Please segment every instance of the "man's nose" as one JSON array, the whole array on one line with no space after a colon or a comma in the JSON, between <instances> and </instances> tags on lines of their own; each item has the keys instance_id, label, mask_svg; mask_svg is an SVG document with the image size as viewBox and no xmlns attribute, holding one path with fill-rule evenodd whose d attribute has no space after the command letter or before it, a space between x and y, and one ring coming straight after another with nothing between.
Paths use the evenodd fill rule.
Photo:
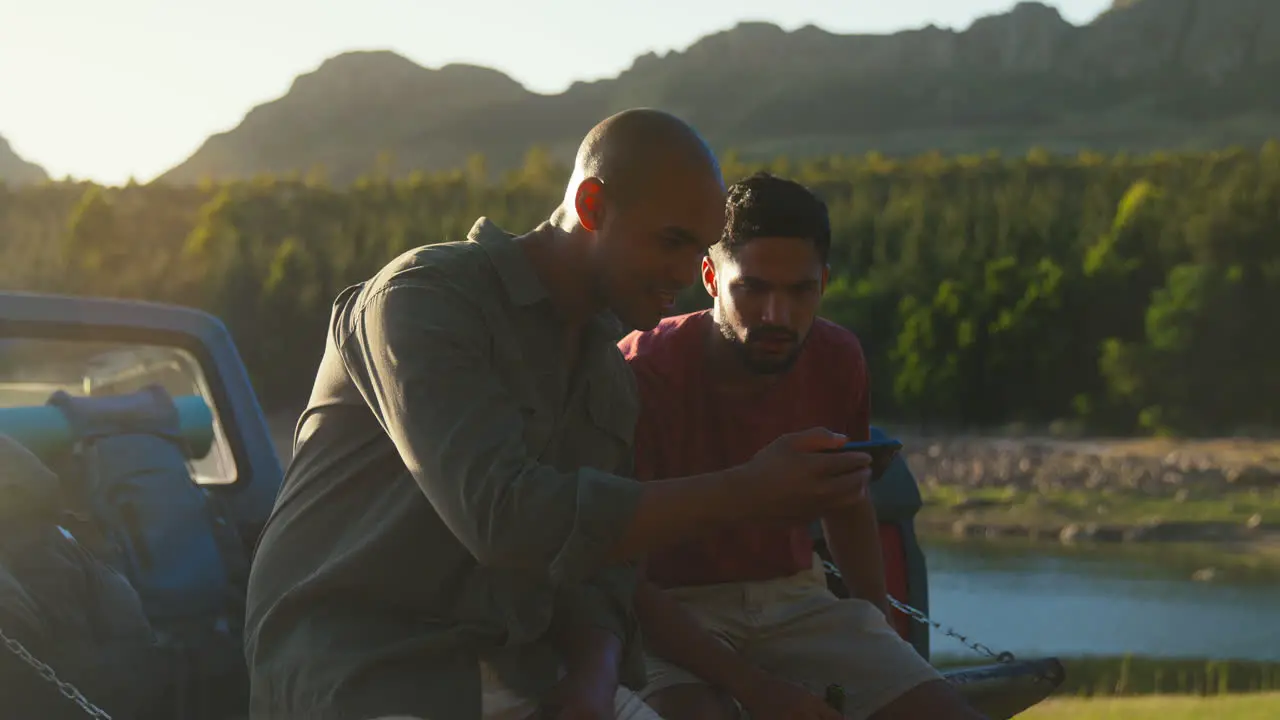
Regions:
<instances>
[{"instance_id":1,"label":"man's nose","mask_svg":"<svg viewBox=\"0 0 1280 720\"><path fill-rule=\"evenodd\" d=\"M790 304L784 296L780 293L769 293L765 300L763 315L763 320L769 324L774 325L789 326L790 314Z\"/></svg>"}]
</instances>

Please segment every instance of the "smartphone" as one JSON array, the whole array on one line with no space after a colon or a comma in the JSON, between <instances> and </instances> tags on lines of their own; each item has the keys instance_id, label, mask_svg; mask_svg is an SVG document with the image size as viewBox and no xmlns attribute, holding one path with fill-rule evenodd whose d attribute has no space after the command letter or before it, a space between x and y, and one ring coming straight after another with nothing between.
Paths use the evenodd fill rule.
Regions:
<instances>
[{"instance_id":1,"label":"smartphone","mask_svg":"<svg viewBox=\"0 0 1280 720\"><path fill-rule=\"evenodd\" d=\"M873 479L878 479L904 445L896 439L886 438L887 439L850 442L836 449L824 451L829 453L852 452L862 452L871 456L874 473Z\"/></svg>"}]
</instances>

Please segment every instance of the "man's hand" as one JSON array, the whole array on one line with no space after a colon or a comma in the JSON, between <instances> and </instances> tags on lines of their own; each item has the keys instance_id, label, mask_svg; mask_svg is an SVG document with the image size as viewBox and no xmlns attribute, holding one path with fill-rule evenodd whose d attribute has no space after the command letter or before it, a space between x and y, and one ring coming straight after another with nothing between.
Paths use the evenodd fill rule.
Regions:
<instances>
[{"instance_id":1,"label":"man's hand","mask_svg":"<svg viewBox=\"0 0 1280 720\"><path fill-rule=\"evenodd\" d=\"M542 701L537 717L558 720L613 720L615 699L619 682L619 668L622 649L621 640L602 628L581 624L570 624L560 628L554 639L565 663L566 673Z\"/></svg>"},{"instance_id":2,"label":"man's hand","mask_svg":"<svg viewBox=\"0 0 1280 720\"><path fill-rule=\"evenodd\" d=\"M777 677L761 676L753 685L749 691L742 694L737 698L753 720L842 720L842 714L829 707L823 698L817 696L798 685Z\"/></svg>"},{"instance_id":3,"label":"man's hand","mask_svg":"<svg viewBox=\"0 0 1280 720\"><path fill-rule=\"evenodd\" d=\"M605 668L590 668L580 667L569 671L553 689L544 701L538 718L550 720L615 720L615 698L618 686L617 673Z\"/></svg>"},{"instance_id":4,"label":"man's hand","mask_svg":"<svg viewBox=\"0 0 1280 720\"><path fill-rule=\"evenodd\" d=\"M777 519L806 521L823 515L833 509L855 504L866 498L871 477L871 456L865 453L855 452L830 453L821 451L837 449L847 442L847 437L819 428L782 436L761 450L738 470L744 475L742 491L748 494L756 507L772 508Z\"/></svg>"}]
</instances>

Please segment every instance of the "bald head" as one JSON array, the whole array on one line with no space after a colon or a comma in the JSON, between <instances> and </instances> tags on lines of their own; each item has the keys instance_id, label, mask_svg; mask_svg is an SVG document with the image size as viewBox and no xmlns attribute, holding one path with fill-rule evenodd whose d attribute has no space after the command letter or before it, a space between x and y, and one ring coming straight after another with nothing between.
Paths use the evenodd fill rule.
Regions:
<instances>
[{"instance_id":1,"label":"bald head","mask_svg":"<svg viewBox=\"0 0 1280 720\"><path fill-rule=\"evenodd\" d=\"M676 292L695 281L700 260L707 247L718 240L724 226L725 188L719 165L709 147L692 127L666 112L637 108L614 115L592 129L581 144L561 208L553 219L580 254L591 276L592 293L600 305L608 306L627 327L646 329L653 326L672 305Z\"/></svg>"},{"instance_id":2,"label":"bald head","mask_svg":"<svg viewBox=\"0 0 1280 720\"><path fill-rule=\"evenodd\" d=\"M654 109L642 108L622 111L600 122L588 132L577 150L573 175L566 192L566 200L571 203L580 183L587 178L598 178L616 202L632 199L657 182L662 182L674 174L695 174L704 178L712 177L723 186L720 167L712 151L695 129L674 115Z\"/></svg>"}]
</instances>

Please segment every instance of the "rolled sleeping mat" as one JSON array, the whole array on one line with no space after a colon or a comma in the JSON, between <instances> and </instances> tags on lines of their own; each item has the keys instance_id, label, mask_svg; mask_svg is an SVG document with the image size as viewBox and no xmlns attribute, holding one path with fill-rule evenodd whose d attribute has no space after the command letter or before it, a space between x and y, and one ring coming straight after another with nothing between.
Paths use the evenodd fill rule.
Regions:
<instances>
[{"instance_id":1,"label":"rolled sleeping mat","mask_svg":"<svg viewBox=\"0 0 1280 720\"><path fill-rule=\"evenodd\" d=\"M0 408L0 433L13 438L43 461L70 450L75 438L72 425L61 409L51 405ZM214 438L212 410L200 395L189 395L172 398L177 410L179 436L185 442L188 459L201 459L210 452ZM105 396L103 401L112 401L115 397Z\"/></svg>"}]
</instances>

